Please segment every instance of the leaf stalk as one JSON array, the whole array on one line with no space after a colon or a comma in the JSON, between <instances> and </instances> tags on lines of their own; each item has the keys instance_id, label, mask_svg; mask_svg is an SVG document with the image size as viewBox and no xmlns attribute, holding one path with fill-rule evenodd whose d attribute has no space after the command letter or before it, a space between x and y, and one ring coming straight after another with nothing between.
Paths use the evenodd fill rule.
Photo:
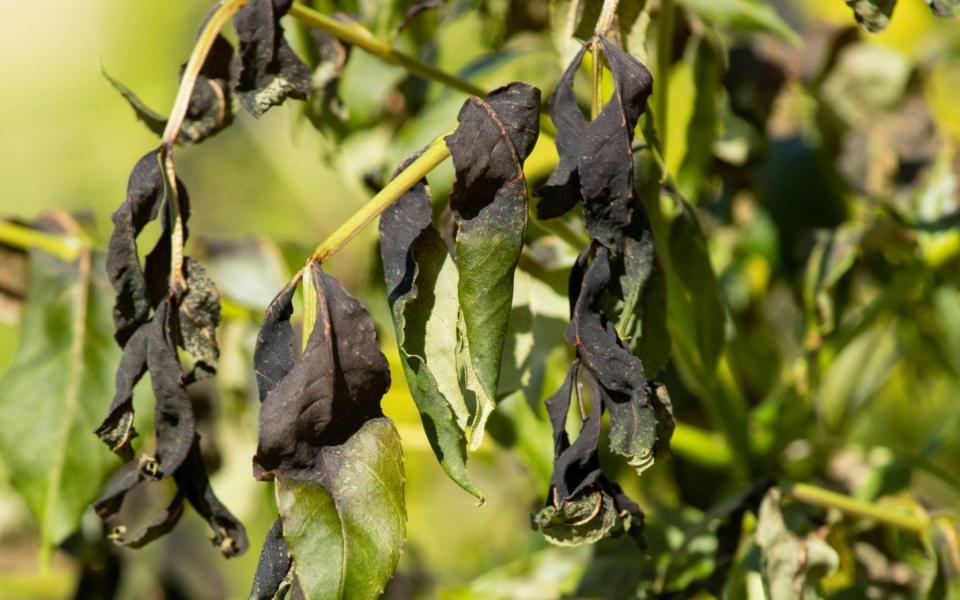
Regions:
<instances>
[{"instance_id":1,"label":"leaf stalk","mask_svg":"<svg viewBox=\"0 0 960 600\"><path fill-rule=\"evenodd\" d=\"M399 173L370 200L321 243L316 248L311 255L310 260L320 262L324 261L355 237L358 233L432 170L451 155L444 140L445 134L432 141L419 157Z\"/></svg>"}]
</instances>

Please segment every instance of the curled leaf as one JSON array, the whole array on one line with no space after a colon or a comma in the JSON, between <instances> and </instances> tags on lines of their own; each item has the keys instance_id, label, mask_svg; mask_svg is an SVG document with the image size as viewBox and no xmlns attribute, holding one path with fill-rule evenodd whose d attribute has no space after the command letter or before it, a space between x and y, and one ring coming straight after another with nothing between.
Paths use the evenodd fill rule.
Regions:
<instances>
[{"instance_id":1,"label":"curled leaf","mask_svg":"<svg viewBox=\"0 0 960 600\"><path fill-rule=\"evenodd\" d=\"M522 248L527 216L527 197L522 163L532 150L538 135L539 90L526 84L515 82L492 92L484 100L469 98L459 114L460 124L455 132L446 138L457 176L449 202L456 221L455 254L459 274L458 294L469 358L476 383L467 385L479 407L472 423L473 433L469 446L476 448L481 440L485 422L495 405L501 360L513 294L513 276Z\"/></svg>"},{"instance_id":2,"label":"curled leaf","mask_svg":"<svg viewBox=\"0 0 960 600\"><path fill-rule=\"evenodd\" d=\"M204 63L199 72L177 140L181 144L197 143L223 129L233 121L233 102L231 88L231 66L233 59L233 47L226 39L218 35L215 39ZM167 123L167 118L149 107L129 88L118 81L101 68L101 73L129 104L138 118L155 134L162 135Z\"/></svg>"},{"instance_id":3,"label":"curled leaf","mask_svg":"<svg viewBox=\"0 0 960 600\"><path fill-rule=\"evenodd\" d=\"M404 371L411 393L421 415L425 432L438 461L453 481L478 498L483 496L471 481L466 469L466 434L470 413L462 392L457 367L457 326L459 311L457 299L457 270L444 242L432 224L432 211L426 184L421 180L384 212L380 221L380 243L387 293Z\"/></svg>"},{"instance_id":4,"label":"curled leaf","mask_svg":"<svg viewBox=\"0 0 960 600\"><path fill-rule=\"evenodd\" d=\"M252 597L272 597L293 578L283 567L292 558L299 588L309 598L377 597L396 567L405 534L402 453L396 428L381 413L380 402L390 385L389 368L379 348L373 321L363 307L313 261L302 274L305 294L311 294L316 313L303 352L298 355L290 322L293 295L301 275L283 289L268 309L256 346L255 362L261 398L259 445L253 462L258 479L275 479L278 504L282 520L266 539Z\"/></svg>"},{"instance_id":5,"label":"curled leaf","mask_svg":"<svg viewBox=\"0 0 960 600\"><path fill-rule=\"evenodd\" d=\"M239 42L239 74L235 89L243 105L253 116L258 117L271 107L280 105L287 97L304 100L310 92L311 75L309 69L294 52L284 38L280 19L290 8L293 0L252 0L234 16L234 24Z\"/></svg>"},{"instance_id":6,"label":"curled leaf","mask_svg":"<svg viewBox=\"0 0 960 600\"><path fill-rule=\"evenodd\" d=\"M876 33L885 29L889 23L891 17L896 4L897 0L846 0L846 4L853 10L855 18L860 26L867 31L872 33Z\"/></svg>"}]
</instances>

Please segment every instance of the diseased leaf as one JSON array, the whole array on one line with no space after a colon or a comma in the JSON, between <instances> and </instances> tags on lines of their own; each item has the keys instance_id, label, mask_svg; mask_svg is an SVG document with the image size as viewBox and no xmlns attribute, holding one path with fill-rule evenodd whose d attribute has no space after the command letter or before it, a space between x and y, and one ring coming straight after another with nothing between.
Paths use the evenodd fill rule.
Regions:
<instances>
[{"instance_id":1,"label":"diseased leaf","mask_svg":"<svg viewBox=\"0 0 960 600\"><path fill-rule=\"evenodd\" d=\"M513 294L513 276L522 248L527 216L527 196L522 163L532 150L538 136L540 91L523 83L512 83L489 94L485 100L470 97L461 111L459 128L445 139L458 175L449 201L456 220L455 255L459 274L458 296L470 363L478 385L467 384L468 389L475 394L478 408L472 422L471 448L476 448L481 440L485 422L495 405L501 359Z\"/></svg>"},{"instance_id":2,"label":"diseased leaf","mask_svg":"<svg viewBox=\"0 0 960 600\"><path fill-rule=\"evenodd\" d=\"M126 496L134 488L148 481L148 475L144 473L142 464L129 463L114 475L106 485L100 497L92 503L98 516L113 528L109 536L115 543L132 548L140 548L170 532L182 516L183 503L186 499L213 530L212 542L225 557L232 557L244 553L248 546L245 528L219 500L210 486L199 445L199 437L195 436L189 445L189 452L181 465L172 475L178 487L172 501L142 530L128 537L126 526L116 522Z\"/></svg>"},{"instance_id":3,"label":"diseased leaf","mask_svg":"<svg viewBox=\"0 0 960 600\"><path fill-rule=\"evenodd\" d=\"M306 106L305 113L313 125L322 132L339 134L348 116L348 109L339 96L339 84L350 53L350 46L346 45L330 34L318 29L310 29L308 33L313 49L316 61L311 80L312 93Z\"/></svg>"},{"instance_id":4,"label":"diseased leaf","mask_svg":"<svg viewBox=\"0 0 960 600\"><path fill-rule=\"evenodd\" d=\"M22 496L40 526L40 546L47 548L57 545L77 528L82 514L113 466L109 453L89 434L96 424L103 400L111 391L111 370L119 355L111 339L110 289L105 277L103 256L83 248L76 262L68 263L40 251L30 251L25 305L20 328L20 341L12 360L0 376L0 451L10 483Z\"/></svg>"},{"instance_id":5,"label":"diseased leaf","mask_svg":"<svg viewBox=\"0 0 960 600\"><path fill-rule=\"evenodd\" d=\"M213 282L202 265L197 261L187 257L184 262L184 269L186 273L187 290L179 305L179 320L181 336L179 345L197 360L190 377L193 379L215 373L219 356L219 349L216 338L216 329L220 322L220 296Z\"/></svg>"},{"instance_id":6,"label":"diseased leaf","mask_svg":"<svg viewBox=\"0 0 960 600\"><path fill-rule=\"evenodd\" d=\"M234 25L239 41L239 74L235 89L243 105L253 116L258 117L271 107L280 105L288 97L304 100L310 92L311 75L309 68L298 58L284 38L280 19L290 8L293 0L252 0L234 16Z\"/></svg>"},{"instance_id":7,"label":"diseased leaf","mask_svg":"<svg viewBox=\"0 0 960 600\"><path fill-rule=\"evenodd\" d=\"M846 4L853 10L856 19L859 25L868 32L875 33L882 31L887 27L892 16L897 0L846 0Z\"/></svg>"},{"instance_id":8,"label":"diseased leaf","mask_svg":"<svg viewBox=\"0 0 960 600\"><path fill-rule=\"evenodd\" d=\"M367 422L345 442L320 449L318 459L319 473L308 478L279 476L276 489L278 506L283 522L284 535L297 572L297 579L306 596L312 599L377 598L392 575L398 561L405 533L405 513L403 495L404 474L399 436L389 419L378 417Z\"/></svg>"},{"instance_id":9,"label":"diseased leaf","mask_svg":"<svg viewBox=\"0 0 960 600\"><path fill-rule=\"evenodd\" d=\"M583 200L586 225L589 235L617 254L628 229L642 226L639 215L635 217L636 193L634 187L634 170L631 147L634 129L652 91L652 77L647 69L635 59L604 39L598 38L614 80L614 94L594 121L588 121L577 104L573 87L574 78L588 48L584 46L567 68L550 100L551 117L557 128L557 145L559 164L544 186L537 190L542 199L538 206L538 217L542 219L559 216L570 210L579 201Z\"/></svg>"},{"instance_id":10,"label":"diseased leaf","mask_svg":"<svg viewBox=\"0 0 960 600\"><path fill-rule=\"evenodd\" d=\"M297 584L308 598L377 597L396 566L405 534L402 455L398 435L390 420L382 416L380 401L390 385L388 364L379 349L373 321L363 307L313 261L304 270L305 293L315 294L316 318L303 352L297 355L290 319L293 296L301 276L286 286L268 308L255 351L255 364L261 396L260 435L253 466L259 480L275 479L284 540L295 567ZM275 531L267 539L251 597L271 597L291 576L283 572L284 550Z\"/></svg>"},{"instance_id":11,"label":"diseased leaf","mask_svg":"<svg viewBox=\"0 0 960 600\"><path fill-rule=\"evenodd\" d=\"M291 572L292 563L286 542L283 536L283 524L282 519L278 517L268 532L264 540L258 564L249 596L249 600L272 600L283 597L291 582L288 576Z\"/></svg>"},{"instance_id":12,"label":"diseased leaf","mask_svg":"<svg viewBox=\"0 0 960 600\"><path fill-rule=\"evenodd\" d=\"M233 121L233 100L230 86L231 76L231 64L233 60L233 48L226 39L218 35L215 39L204 63L199 72L177 140L181 144L197 143L227 127ZM112 77L101 67L101 73L129 104L138 118L155 134L162 135L166 126L167 118L148 107L133 91Z\"/></svg>"},{"instance_id":13,"label":"diseased leaf","mask_svg":"<svg viewBox=\"0 0 960 600\"><path fill-rule=\"evenodd\" d=\"M312 263L306 274L317 296L318 315L317 324L310 333L304 353L290 362L289 344L292 340L288 321L264 320L268 328L260 334L255 360L262 397L259 442L254 462L257 475L261 480L272 479L276 473L315 469L317 450L322 447L343 443L370 419L381 416L380 399L390 386L388 363L378 348L373 321L361 305L344 290L337 281ZM281 317L290 314L291 290L285 289L268 311ZM266 353L277 347L277 355Z\"/></svg>"},{"instance_id":14,"label":"diseased leaf","mask_svg":"<svg viewBox=\"0 0 960 600\"><path fill-rule=\"evenodd\" d=\"M408 386L420 412L426 435L442 467L456 483L478 498L483 496L470 480L466 470L466 434L470 413L461 390L457 366L457 326L459 315L457 296L457 270L442 239L432 224L432 211L425 183L420 181L382 214L380 224L381 253L388 298Z\"/></svg>"}]
</instances>

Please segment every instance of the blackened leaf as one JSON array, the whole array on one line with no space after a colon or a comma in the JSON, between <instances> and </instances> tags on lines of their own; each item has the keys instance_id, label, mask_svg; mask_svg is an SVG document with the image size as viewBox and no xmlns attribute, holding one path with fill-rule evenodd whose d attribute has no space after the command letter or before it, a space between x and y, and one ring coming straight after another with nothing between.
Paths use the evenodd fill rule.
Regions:
<instances>
[{"instance_id":1,"label":"blackened leaf","mask_svg":"<svg viewBox=\"0 0 960 600\"><path fill-rule=\"evenodd\" d=\"M459 115L460 125L446 140L455 166L457 176L450 202L458 227L455 240L456 261L459 274L458 293L470 363L477 380L475 386L468 380L468 388L475 394L478 408L472 426L471 447L476 447L481 439L485 422L495 405L501 359L513 295L513 276L522 248L527 216L527 197L522 163L532 149L538 134L539 89L525 84L512 83L489 94L485 101L474 98L468 99Z\"/></svg>"},{"instance_id":2,"label":"blackened leaf","mask_svg":"<svg viewBox=\"0 0 960 600\"><path fill-rule=\"evenodd\" d=\"M209 374L216 371L219 353L216 337L216 329L220 322L220 297L215 285L202 265L195 260L186 256L184 263L187 291L182 297L179 304L180 345L197 361L192 374L193 379L202 374Z\"/></svg>"},{"instance_id":3,"label":"blackened leaf","mask_svg":"<svg viewBox=\"0 0 960 600\"><path fill-rule=\"evenodd\" d=\"M326 446L318 450L317 467L308 479L279 474L276 482L277 503L283 522L283 534L296 567L297 579L306 597L313 599L374 598L379 596L396 567L405 537L405 513L403 495L404 472L399 436L390 419L381 417L370 420L342 444Z\"/></svg>"},{"instance_id":4,"label":"blackened leaf","mask_svg":"<svg viewBox=\"0 0 960 600\"><path fill-rule=\"evenodd\" d=\"M261 406L258 450L254 460L260 479L271 479L277 471L316 470L317 451L321 447L343 443L370 419L382 416L380 400L391 384L386 360L379 348L373 321L363 307L315 263L311 263L305 276L317 297L317 321L309 335L305 350L282 379L267 392ZM278 371L284 369L286 356L280 356ZM273 383L268 374L260 380L268 384ZM261 351L258 363L262 365L266 358Z\"/></svg>"},{"instance_id":5,"label":"blackened leaf","mask_svg":"<svg viewBox=\"0 0 960 600\"><path fill-rule=\"evenodd\" d=\"M350 47L346 45L329 33L316 29L309 29L309 39L313 44L316 57L316 63L311 80L312 93L305 110L306 115L317 129L326 133L332 132L339 133L348 116L348 110L338 94L341 77L349 56Z\"/></svg>"},{"instance_id":6,"label":"blackened leaf","mask_svg":"<svg viewBox=\"0 0 960 600\"><path fill-rule=\"evenodd\" d=\"M161 208L164 192L164 178L159 152L151 151L139 160L132 171L128 183L126 199L113 214L114 229L109 242L107 262L107 273L117 295L114 310L115 336L119 344L124 345L136 329L148 319L150 307L145 276L138 257L136 238L148 222L156 218Z\"/></svg>"},{"instance_id":7,"label":"blackened leaf","mask_svg":"<svg viewBox=\"0 0 960 600\"><path fill-rule=\"evenodd\" d=\"M566 70L551 98L550 105L551 117L557 128L558 167L538 193L543 197L537 209L540 219L559 216L572 208L577 201L583 199L586 227L591 236L614 252L622 245L622 237L633 224L632 215L636 201L631 144L634 128L652 90L652 76L640 62L600 37L604 55L615 82L614 94L594 121L588 121L577 104L573 87L574 78L587 49L583 47Z\"/></svg>"},{"instance_id":8,"label":"blackened leaf","mask_svg":"<svg viewBox=\"0 0 960 600\"><path fill-rule=\"evenodd\" d=\"M640 472L649 466L658 447L666 448L670 439L658 439L657 417L668 412L656 408L657 398L652 394L641 361L628 350L605 315L603 305L603 295L612 280L607 250L601 246L585 274L568 333L569 341L577 346L579 356L595 376L600 387L599 394L611 416L610 444L613 451L626 457ZM672 424L667 428L661 432L672 431Z\"/></svg>"},{"instance_id":9,"label":"blackened leaf","mask_svg":"<svg viewBox=\"0 0 960 600\"><path fill-rule=\"evenodd\" d=\"M559 508L549 505L537 513L533 519L534 523L542 532L547 541L559 546L575 546L594 543L606 537L618 523L617 512L612 497L595 487L591 487L562 503Z\"/></svg>"},{"instance_id":10,"label":"blackened leaf","mask_svg":"<svg viewBox=\"0 0 960 600\"><path fill-rule=\"evenodd\" d=\"M134 387L147 371L147 350L149 326L145 326L138 329L126 344L115 377L115 394L107 415L95 431L100 439L125 462L132 460L133 452L131 441L137 434L133 426L134 413L133 396Z\"/></svg>"},{"instance_id":11,"label":"blackened leaf","mask_svg":"<svg viewBox=\"0 0 960 600\"><path fill-rule=\"evenodd\" d=\"M853 11L857 21L864 30L874 33L879 32L886 28L889 22L896 5L897 0L846 0L846 3Z\"/></svg>"},{"instance_id":12,"label":"blackened leaf","mask_svg":"<svg viewBox=\"0 0 960 600\"><path fill-rule=\"evenodd\" d=\"M111 290L105 276L103 256L83 248L77 260L69 264L37 250L29 253L27 290L20 330L20 342L9 364L0 376L0 451L11 486L20 494L39 525L41 547L55 546L75 530L87 505L93 499L115 462L107 449L90 434L98 422L105 400L112 392L112 370L120 355L109 334L112 328L110 312Z\"/></svg>"},{"instance_id":13,"label":"blackened leaf","mask_svg":"<svg viewBox=\"0 0 960 600\"><path fill-rule=\"evenodd\" d=\"M184 503L184 494L179 490L166 508L157 515L154 520L132 538L127 538L125 528L121 526L113 530L109 537L117 543L130 548L140 548L172 531L178 522L183 513Z\"/></svg>"},{"instance_id":14,"label":"blackened leaf","mask_svg":"<svg viewBox=\"0 0 960 600\"><path fill-rule=\"evenodd\" d=\"M271 107L279 105L288 97L304 100L310 92L311 75L308 67L298 58L284 38L280 20L292 4L292 0L253 0L234 16L234 25L239 41L240 72L235 88L244 107L257 118Z\"/></svg>"},{"instance_id":15,"label":"blackened leaf","mask_svg":"<svg viewBox=\"0 0 960 600\"><path fill-rule=\"evenodd\" d=\"M183 144L196 143L218 132L233 121L233 102L230 87L230 67L233 56L233 47L221 36L217 36L203 65L198 76L177 141ZM101 73L129 104L138 118L155 134L162 135L166 126L167 118L148 107L133 91L112 77L101 67Z\"/></svg>"},{"instance_id":16,"label":"blackened leaf","mask_svg":"<svg viewBox=\"0 0 960 600\"><path fill-rule=\"evenodd\" d=\"M293 367L296 357L294 332L290 322L293 311L292 299L300 280L299 276L285 286L267 308L258 336L254 354L254 362L260 402L264 401L269 393L287 374Z\"/></svg>"},{"instance_id":17,"label":"blackened leaf","mask_svg":"<svg viewBox=\"0 0 960 600\"><path fill-rule=\"evenodd\" d=\"M250 600L270 600L283 597L283 589L292 565L287 545L283 536L283 526L282 519L278 518L268 532L264 540L257 568L249 597Z\"/></svg>"},{"instance_id":18,"label":"blackened leaf","mask_svg":"<svg viewBox=\"0 0 960 600\"><path fill-rule=\"evenodd\" d=\"M156 402L155 410L156 450L155 461L142 461L141 470L149 477L159 479L170 475L176 471L187 457L195 437L195 422L191 402L185 388L176 346L177 332L177 307L175 299L169 298L160 304L150 325L147 344L147 365Z\"/></svg>"},{"instance_id":19,"label":"blackened leaf","mask_svg":"<svg viewBox=\"0 0 960 600\"><path fill-rule=\"evenodd\" d=\"M219 500L213 490L206 471L200 449L199 436L195 436L191 445L189 453L182 465L173 475L178 487L178 493L182 493L202 518L207 521L214 533L212 542L224 556L229 557L240 555L246 551L248 544L245 528Z\"/></svg>"},{"instance_id":20,"label":"blackened leaf","mask_svg":"<svg viewBox=\"0 0 960 600\"><path fill-rule=\"evenodd\" d=\"M931 10L936 16L943 17L955 17L960 11L960 0L926 0Z\"/></svg>"},{"instance_id":21,"label":"blackened leaf","mask_svg":"<svg viewBox=\"0 0 960 600\"><path fill-rule=\"evenodd\" d=\"M138 119L144 123L150 131L158 135L162 135L166 125L167 120L165 116L153 110L148 106L129 88L121 83L110 75L101 65L101 73L107 80L121 95L128 103L134 111Z\"/></svg>"},{"instance_id":22,"label":"blackened leaf","mask_svg":"<svg viewBox=\"0 0 960 600\"><path fill-rule=\"evenodd\" d=\"M457 299L458 274L445 244L432 224L432 211L425 183L420 182L383 213L380 222L380 243L387 293L408 386L420 412L426 434L441 465L454 482L479 499L483 496L470 480L466 468L466 434L470 413L461 390L457 366L457 329L459 306Z\"/></svg>"}]
</instances>

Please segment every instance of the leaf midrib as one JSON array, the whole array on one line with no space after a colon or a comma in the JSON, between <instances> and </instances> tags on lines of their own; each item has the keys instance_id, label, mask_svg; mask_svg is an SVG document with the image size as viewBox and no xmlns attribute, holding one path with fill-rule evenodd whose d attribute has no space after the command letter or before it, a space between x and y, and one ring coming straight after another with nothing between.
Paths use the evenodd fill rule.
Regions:
<instances>
[{"instance_id":1,"label":"leaf midrib","mask_svg":"<svg viewBox=\"0 0 960 600\"><path fill-rule=\"evenodd\" d=\"M68 446L67 442L77 409L78 395L83 363L82 356L84 339L86 331L86 315L89 298L89 288L91 273L91 249L83 249L77 260L77 289L71 331L72 338L68 356L68 364L63 419L57 435L57 452L55 462L48 479L49 487L44 508L41 530L40 564L46 564L49 560L53 514L60 495L61 484Z\"/></svg>"}]
</instances>

